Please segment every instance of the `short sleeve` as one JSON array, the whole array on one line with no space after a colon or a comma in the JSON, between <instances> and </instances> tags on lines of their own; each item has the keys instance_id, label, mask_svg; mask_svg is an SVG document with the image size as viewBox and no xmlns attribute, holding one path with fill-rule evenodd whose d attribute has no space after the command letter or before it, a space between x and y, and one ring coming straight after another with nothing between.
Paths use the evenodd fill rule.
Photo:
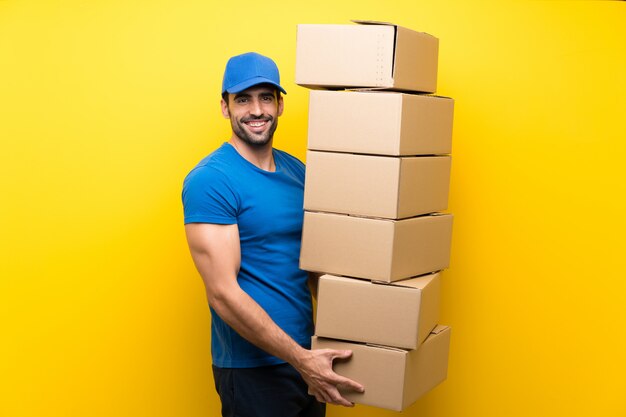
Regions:
<instances>
[{"instance_id":1,"label":"short sleeve","mask_svg":"<svg viewBox=\"0 0 626 417\"><path fill-rule=\"evenodd\" d=\"M198 167L191 171L185 179L183 185L182 199L184 211L184 223L203 223L226 224L235 224L237 221L237 216L238 198L226 176L219 171L208 166Z\"/></svg>"}]
</instances>

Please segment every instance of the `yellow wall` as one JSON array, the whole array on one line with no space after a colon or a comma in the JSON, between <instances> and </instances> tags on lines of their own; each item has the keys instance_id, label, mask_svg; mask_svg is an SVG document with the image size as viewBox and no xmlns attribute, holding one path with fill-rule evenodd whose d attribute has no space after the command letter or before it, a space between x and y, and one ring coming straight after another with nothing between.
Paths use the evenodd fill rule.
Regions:
<instances>
[{"instance_id":1,"label":"yellow wall","mask_svg":"<svg viewBox=\"0 0 626 417\"><path fill-rule=\"evenodd\" d=\"M626 416L625 383L626 368L625 199L626 2L532 1L528 2L320 1L313 3L277 1L253 2L78 0L37 1L0 0L0 415L9 417L70 416L217 416L218 404L210 374L208 314L202 284L191 262L183 235L180 193L183 176L201 158L229 136L229 124L220 117L218 102L223 65L228 56L252 49L273 56L280 65L288 94L275 145L304 158L306 138L307 90L294 85L295 29L297 23L346 23L353 18L390 21L440 37L439 94L456 98L456 105L450 211L456 215L451 268L444 275L442 322L454 326L448 381L407 410L404 415L441 417ZM330 409L328 416L396 416L393 412L360 406L352 410Z\"/></svg>"}]
</instances>

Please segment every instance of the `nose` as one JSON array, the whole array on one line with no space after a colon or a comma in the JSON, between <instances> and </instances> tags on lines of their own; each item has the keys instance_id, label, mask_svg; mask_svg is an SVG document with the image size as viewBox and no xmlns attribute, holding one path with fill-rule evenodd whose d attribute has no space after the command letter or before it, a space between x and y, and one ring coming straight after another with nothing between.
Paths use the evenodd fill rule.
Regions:
<instances>
[{"instance_id":1,"label":"nose","mask_svg":"<svg viewBox=\"0 0 626 417\"><path fill-rule=\"evenodd\" d=\"M264 113L263 112L260 101L261 100L255 99L251 101L250 114L254 116L260 116Z\"/></svg>"}]
</instances>

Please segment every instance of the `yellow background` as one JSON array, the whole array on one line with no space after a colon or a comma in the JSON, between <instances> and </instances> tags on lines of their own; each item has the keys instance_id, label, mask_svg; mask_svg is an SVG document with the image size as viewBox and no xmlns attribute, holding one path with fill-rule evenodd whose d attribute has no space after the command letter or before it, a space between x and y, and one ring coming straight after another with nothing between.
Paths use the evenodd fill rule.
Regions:
<instances>
[{"instance_id":1,"label":"yellow background","mask_svg":"<svg viewBox=\"0 0 626 417\"><path fill-rule=\"evenodd\" d=\"M626 416L626 345L625 190L626 2L494 2L361 0L306 3L269 0L262 2L75 0L39 1L0 0L0 416L187 417L217 415L219 407L210 371L208 310L202 285L189 256L182 230L181 180L197 161L229 137L229 125L218 112L222 69L228 56L254 49L276 58L288 93L275 145L305 158L308 90L294 85L296 23L348 23L350 18L390 21L440 37L439 93L456 99L450 210L456 215L451 266L444 274L442 323L454 326L448 380L408 409L403 415L441 417ZM354 409L329 408L328 416L396 416L394 412L359 406Z\"/></svg>"}]
</instances>

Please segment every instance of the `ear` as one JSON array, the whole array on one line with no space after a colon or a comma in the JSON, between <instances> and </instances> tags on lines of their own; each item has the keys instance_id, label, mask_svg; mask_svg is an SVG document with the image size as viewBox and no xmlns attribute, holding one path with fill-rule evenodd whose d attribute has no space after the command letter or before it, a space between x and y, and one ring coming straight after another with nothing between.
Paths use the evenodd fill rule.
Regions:
<instances>
[{"instance_id":1,"label":"ear","mask_svg":"<svg viewBox=\"0 0 626 417\"><path fill-rule=\"evenodd\" d=\"M278 100L278 111L277 116L281 116L283 112L284 104L283 100L283 96L281 95Z\"/></svg>"},{"instance_id":2,"label":"ear","mask_svg":"<svg viewBox=\"0 0 626 417\"><path fill-rule=\"evenodd\" d=\"M230 114L227 103L223 98L220 103L223 117L228 119L230 118Z\"/></svg>"}]
</instances>

